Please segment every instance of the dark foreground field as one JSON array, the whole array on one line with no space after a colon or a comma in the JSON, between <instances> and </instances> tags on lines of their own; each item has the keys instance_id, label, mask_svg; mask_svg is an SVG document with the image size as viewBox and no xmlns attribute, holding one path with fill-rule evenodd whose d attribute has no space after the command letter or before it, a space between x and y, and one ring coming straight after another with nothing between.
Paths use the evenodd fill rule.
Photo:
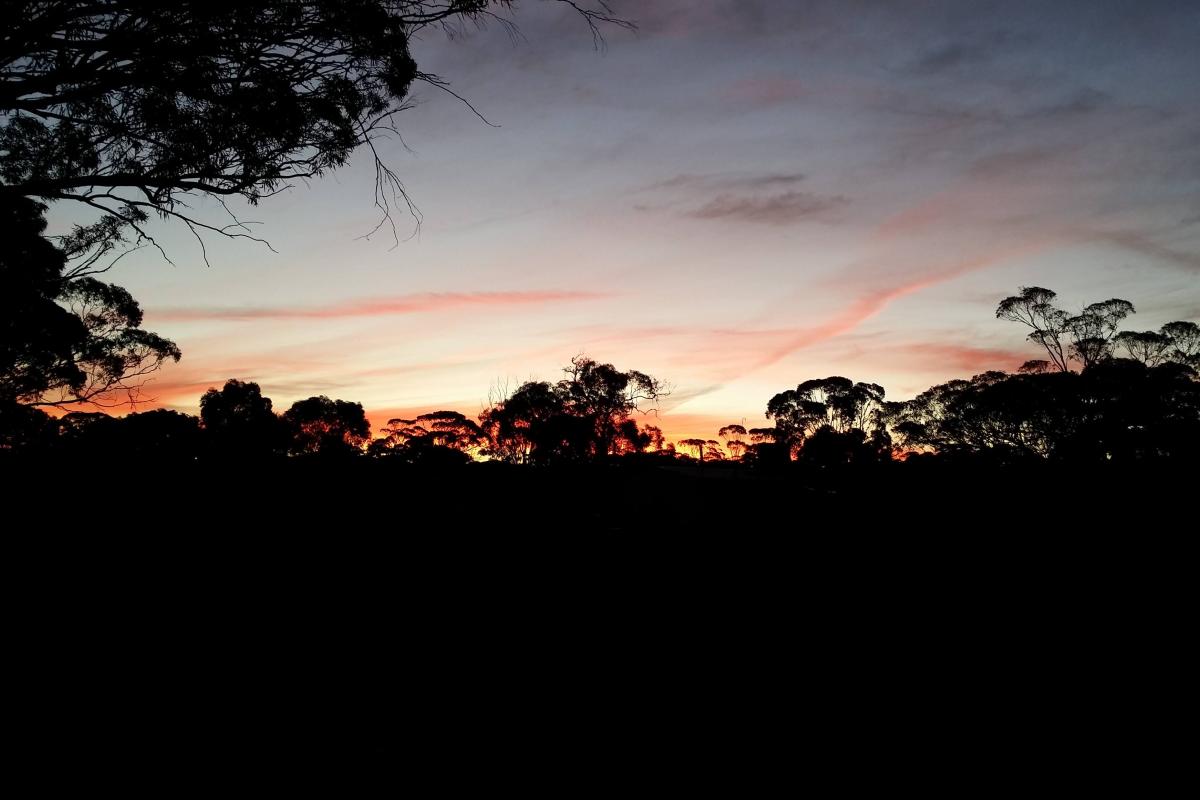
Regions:
<instances>
[{"instance_id":1,"label":"dark foreground field","mask_svg":"<svg viewBox=\"0 0 1200 800\"><path fill-rule=\"evenodd\" d=\"M488 464L422 472L364 459L336 465L292 459L254 468L192 464L90 467L50 462L5 465L6 557L13 701L32 710L22 718L19 757L50 774L149 787L253 785L329 776L353 794L364 776L400 785L434 776L444 788L515 783L552 787L588 780L597 763L676 763L685 773L707 775L711 758L729 789L754 781L752 764L785 758L776 730L783 717L806 731L804 752L832 768L852 771L862 751L890 770L914 769L910 725L931 724L946 730L1058 709L1077 723L1093 718L1096 694L1148 669L1166 679L1138 680L1147 703L1171 686L1179 610L1189 606L1195 479L1179 470L966 469L945 464L892 464L875 470L758 472L718 466L621 466L537 471ZM938 758L970 759L975 745L939 735ZM1022 745L1034 747L1044 732L1025 720ZM1127 713L1108 698L1102 712L1109 721Z\"/></svg>"},{"instance_id":2,"label":"dark foreground field","mask_svg":"<svg viewBox=\"0 0 1200 800\"><path fill-rule=\"evenodd\" d=\"M915 532L930 534L1087 535L1118 531L1146 531L1148 525L1195 519L1195 466L1168 462L1102 467L1044 465L993 466L935 460L840 468L753 469L734 464L638 463L538 468L486 463L440 468L422 468L361 457L342 461L283 459L253 463L76 463L60 460L0 460L5 504L46 523L32 527L95 537L346 537L359 540L380 534L424 537L441 533L522 533L541 537L604 532L636 537L711 534L778 534L884 536Z\"/></svg>"}]
</instances>

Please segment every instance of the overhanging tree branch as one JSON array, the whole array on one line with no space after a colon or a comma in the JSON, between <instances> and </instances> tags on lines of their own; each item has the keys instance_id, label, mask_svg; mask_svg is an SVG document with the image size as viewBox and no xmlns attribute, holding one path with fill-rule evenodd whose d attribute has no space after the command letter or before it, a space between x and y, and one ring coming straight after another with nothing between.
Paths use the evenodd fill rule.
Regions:
<instances>
[{"instance_id":1,"label":"overhanging tree branch","mask_svg":"<svg viewBox=\"0 0 1200 800\"><path fill-rule=\"evenodd\" d=\"M0 44L0 195L76 201L111 215L153 242L127 210L150 208L197 231L257 240L240 224L227 229L176 210L184 194L197 193L223 199L238 197L253 205L297 181L318 177L344 165L357 148L368 147L376 163L375 203L384 217L368 236L392 222L394 208L404 207L420 225L420 215L394 171L383 162L372 141L376 134L395 130L393 115L410 107L407 98L413 81L425 82L456 97L488 125L493 124L441 78L418 70L409 50L413 35L434 24L449 32L498 20L512 36L517 29L504 14L515 7L509 0L343 0L339 3L278 1L231 6L194 0L157 4L117 0L29 0L13 4L11 28ZM551 0L565 4L583 18L599 48L605 26L633 29L603 1ZM102 202L124 189L142 193L140 201L121 199L121 212Z\"/></svg>"}]
</instances>

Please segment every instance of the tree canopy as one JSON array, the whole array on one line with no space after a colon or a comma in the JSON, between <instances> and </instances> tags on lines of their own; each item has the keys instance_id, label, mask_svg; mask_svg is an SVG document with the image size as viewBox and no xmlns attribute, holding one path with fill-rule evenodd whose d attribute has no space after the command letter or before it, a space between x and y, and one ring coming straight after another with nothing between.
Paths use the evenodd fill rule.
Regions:
<instances>
[{"instance_id":1,"label":"tree canopy","mask_svg":"<svg viewBox=\"0 0 1200 800\"><path fill-rule=\"evenodd\" d=\"M127 291L87 275L71 277L65 252L44 238L44 206L22 197L0 198L0 236L5 244L0 253L0 404L63 405L84 402L111 406L122 400L136 399L140 388L139 379L156 370L164 361L180 359L180 351L173 342L141 328L142 310Z\"/></svg>"},{"instance_id":2,"label":"tree canopy","mask_svg":"<svg viewBox=\"0 0 1200 800\"><path fill-rule=\"evenodd\" d=\"M516 6L508 0L328 0L240 3L206 0L155 3L138 0L8 0L0 6L6 29L0 42L0 226L7 248L0 256L0 309L4 314L4 340L0 344L0 403L109 404L136 400L141 379L181 353L173 342L141 329L142 310L126 290L95 279L132 248L157 244L146 225L154 217L177 220L195 233L203 249L205 233L256 239L226 201L233 198L254 204L288 187L340 167L361 147L375 158L375 200L385 224L398 204L408 202L399 178L378 156L376 140L391 131L414 83L423 82L453 93L442 78L421 70L410 53L413 37L435 25L452 33L457 26L493 20L512 26L500 13ZM93 221L47 239L45 214L51 202L77 203ZM590 4L564 1L599 36L601 24L630 27L599 0ZM215 197L229 215L218 221L195 216L194 196Z\"/></svg>"},{"instance_id":3,"label":"tree canopy","mask_svg":"<svg viewBox=\"0 0 1200 800\"><path fill-rule=\"evenodd\" d=\"M489 451L493 457L517 463L582 462L661 446L661 432L653 427L641 430L631 415L651 407L670 392L669 388L656 379L637 370L622 371L584 356L576 356L564 370L566 377L555 384L544 382L527 382L480 415L481 425L490 442Z\"/></svg>"},{"instance_id":4,"label":"tree canopy","mask_svg":"<svg viewBox=\"0 0 1200 800\"><path fill-rule=\"evenodd\" d=\"M406 108L411 85L420 81L452 92L442 78L421 70L412 57L410 43L422 30L495 20L511 28L512 22L497 15L515 5L509 0L325 0L240 3L203 0L157 3L134 0L30 0L3 3L6 34L0 41L0 194L79 202L107 215L100 238L108 243L126 227L148 238L144 224L152 213L177 219L193 229L254 238L236 218L228 224L199 220L187 209L186 195L196 194L258 202L286 187L343 166L360 146L375 155L377 204L387 220L396 202L408 202L397 175L378 157L374 142L394 128L394 116ZM629 27L603 4L567 2L598 35L601 23Z\"/></svg>"},{"instance_id":5,"label":"tree canopy","mask_svg":"<svg viewBox=\"0 0 1200 800\"><path fill-rule=\"evenodd\" d=\"M209 388L199 401L201 421L216 452L237 456L263 457L282 451L283 431L274 412L271 399L263 395L260 386L256 383L230 379L221 389Z\"/></svg>"},{"instance_id":6,"label":"tree canopy","mask_svg":"<svg viewBox=\"0 0 1200 800\"><path fill-rule=\"evenodd\" d=\"M389 419L386 427L381 430L382 436L371 443L371 452L376 455L387 455L410 463L433 464L449 464L462 463L483 452L488 441L479 425L459 412L442 410L419 415L411 419L397 418Z\"/></svg>"},{"instance_id":7,"label":"tree canopy","mask_svg":"<svg viewBox=\"0 0 1200 800\"><path fill-rule=\"evenodd\" d=\"M322 395L297 401L280 417L289 430L290 452L297 455L306 454L328 456L341 456L357 454L362 451L370 436L370 427L361 403L332 399Z\"/></svg>"},{"instance_id":8,"label":"tree canopy","mask_svg":"<svg viewBox=\"0 0 1200 800\"><path fill-rule=\"evenodd\" d=\"M1129 356L1150 366L1169 360L1195 368L1200 365L1200 329L1194 323L1181 321L1168 323L1158 332L1119 332L1120 323L1136 312L1133 304L1126 300L1115 298L1090 304L1074 315L1056 305L1057 294L1047 288L1021 287L1019 294L1005 298L997 307L996 318L1017 322L1029 328L1028 339L1046 350L1048 361L1029 360L1022 368L1022 372L1035 373L1053 370L1068 372L1074 362L1085 370L1113 358L1119 345Z\"/></svg>"},{"instance_id":9,"label":"tree canopy","mask_svg":"<svg viewBox=\"0 0 1200 800\"><path fill-rule=\"evenodd\" d=\"M822 379L815 379L802 382L795 389L776 394L768 403L766 417L775 420L778 433L775 441L800 440L811 435L820 427L827 426L838 432L845 432L855 428L862 429L869 426L884 397L884 387L870 383L856 383L839 375Z\"/></svg>"}]
</instances>

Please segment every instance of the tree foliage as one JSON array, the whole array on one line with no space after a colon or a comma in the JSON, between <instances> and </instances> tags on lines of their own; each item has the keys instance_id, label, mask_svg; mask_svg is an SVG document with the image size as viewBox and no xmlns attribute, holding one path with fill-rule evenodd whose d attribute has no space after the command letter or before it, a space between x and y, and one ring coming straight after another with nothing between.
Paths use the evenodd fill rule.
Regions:
<instances>
[{"instance_id":1,"label":"tree foliage","mask_svg":"<svg viewBox=\"0 0 1200 800\"><path fill-rule=\"evenodd\" d=\"M181 353L172 342L141 329L142 311L126 290L95 279L131 249L155 243L145 224L154 216L182 221L204 245L203 232L255 239L225 201L234 198L253 204L294 184L342 167L359 147L375 156L375 201L386 223L398 203L409 203L397 176L379 157L374 143L393 128L395 115L407 107L410 88L419 81L451 92L444 80L421 70L411 57L412 38L434 25L453 33L457 26L493 19L511 27L498 13L514 6L507 0L328 0L239 3L205 0L153 3L136 0L17 0L0 5L5 27L0 46L0 227L7 249L0 259L0 310L4 327L0 350L0 407L15 415L14 404L98 404L136 400L141 379ZM45 202L75 202L99 218L52 239L45 237ZM602 23L630 27L599 3L565 2L599 35ZM192 212L196 195L217 199L230 218L219 222L200 220Z\"/></svg>"},{"instance_id":2,"label":"tree foliage","mask_svg":"<svg viewBox=\"0 0 1200 800\"><path fill-rule=\"evenodd\" d=\"M44 207L24 197L0 198L0 231L5 245L0 255L0 404L61 405L88 403L105 406L136 399L143 379L167 360L178 360L181 353L173 342L141 329L142 310L125 289L105 283L89 275L70 276L64 251L44 238Z\"/></svg>"},{"instance_id":3,"label":"tree foliage","mask_svg":"<svg viewBox=\"0 0 1200 800\"><path fill-rule=\"evenodd\" d=\"M717 434L724 442L725 448L734 460L739 460L746 451L747 444L743 439L748 435L747 430L743 424L730 424L719 429Z\"/></svg>"},{"instance_id":4,"label":"tree foliage","mask_svg":"<svg viewBox=\"0 0 1200 800\"><path fill-rule=\"evenodd\" d=\"M1008 297L1001 301L996 311L996 318L1017 322L1031 329L1028 338L1045 349L1053 367L1064 372L1069 370L1069 345L1064 342L1069 314L1053 304L1057 296L1055 292L1039 287L1022 287L1018 295Z\"/></svg>"},{"instance_id":5,"label":"tree foliage","mask_svg":"<svg viewBox=\"0 0 1200 800\"><path fill-rule=\"evenodd\" d=\"M693 449L696 455L697 460L704 462L707 445L707 441L701 438L689 438L683 439L678 442L679 446Z\"/></svg>"},{"instance_id":6,"label":"tree foliage","mask_svg":"<svg viewBox=\"0 0 1200 800\"><path fill-rule=\"evenodd\" d=\"M271 399L262 394L260 386L256 383L229 379L220 390L209 388L200 399L201 420L207 436L216 452L234 456L264 457L283 451L285 442L284 433L274 412Z\"/></svg>"},{"instance_id":7,"label":"tree foliage","mask_svg":"<svg viewBox=\"0 0 1200 800\"><path fill-rule=\"evenodd\" d=\"M1130 359L1111 358L1084 371L1011 375L993 371L935 386L910 401L888 407L888 424L901 445L911 450L935 452L944 456L983 458L993 462L1010 463L1040 459L1065 462L1133 461L1162 458L1195 458L1200 446L1200 384L1190 367L1168 362L1153 367Z\"/></svg>"},{"instance_id":8,"label":"tree foliage","mask_svg":"<svg viewBox=\"0 0 1200 800\"><path fill-rule=\"evenodd\" d=\"M371 443L370 452L374 455L387 455L411 463L431 464L436 463L450 464L463 463L482 453L488 441L479 425L459 412L449 411L434 411L411 419L395 418L388 420L386 427L381 430L382 436Z\"/></svg>"},{"instance_id":9,"label":"tree foliage","mask_svg":"<svg viewBox=\"0 0 1200 800\"><path fill-rule=\"evenodd\" d=\"M1030 328L1029 339L1044 348L1050 360L1030 360L1021 367L1021 373L1038 374L1053 370L1069 373L1072 364L1078 364L1083 371L1114 359L1118 346L1130 358L1149 366L1170 362L1200 370L1200 327L1193 322L1181 321L1167 323L1157 332L1118 331L1121 323L1135 311L1133 304L1126 300L1114 298L1088 305L1078 314L1072 315L1055 304L1057 293L1041 287L1021 287L1020 292L1001 301L996 312L997 318L1018 322Z\"/></svg>"},{"instance_id":10,"label":"tree foliage","mask_svg":"<svg viewBox=\"0 0 1200 800\"><path fill-rule=\"evenodd\" d=\"M175 218L192 228L249 238L248 229L235 219L229 225L201 221L188 211L187 196L198 194L257 202L291 185L342 167L359 146L376 156L376 202L387 220L396 202L407 201L397 175L376 155L375 140L393 130L395 115L406 108L411 85L419 81L450 91L444 80L421 70L412 57L411 42L424 30L437 25L451 32L459 25L491 19L513 25L496 14L515 5L507 0L328 0L239 3L213 0L155 3L132 0L29 0L4 3L6 34L0 41L0 194L79 202L104 213L111 220L85 234L109 241L123 225L147 237L144 224L151 214ZM570 2L597 35L603 22L628 27L601 2L589 6Z\"/></svg>"},{"instance_id":11,"label":"tree foliage","mask_svg":"<svg viewBox=\"0 0 1200 800\"><path fill-rule=\"evenodd\" d=\"M1165 324L1158 332L1148 331L1127 331L1117 334L1114 340L1117 345L1123 348L1129 357L1151 367L1166 363L1173 363L1189 367L1194 370L1200 370L1200 326L1194 323L1185 321L1176 321Z\"/></svg>"},{"instance_id":12,"label":"tree foliage","mask_svg":"<svg viewBox=\"0 0 1200 800\"><path fill-rule=\"evenodd\" d=\"M801 383L794 389L777 394L768 402L766 415L768 419L774 419L776 427L775 441L799 446L807 438L824 426L840 433L871 427L884 398L885 390L880 385L869 383L856 383L839 375L826 378L809 380Z\"/></svg>"},{"instance_id":13,"label":"tree foliage","mask_svg":"<svg viewBox=\"0 0 1200 800\"><path fill-rule=\"evenodd\" d=\"M899 443L908 449L933 451L946 454L963 453L988 453L1000 460L1050 456L1054 449L1057 432L1063 430L1080 411L1063 390L1077 375L1059 372L1014 375L993 371L977 375L969 380L955 380L932 387L910 401L888 406L888 422Z\"/></svg>"},{"instance_id":14,"label":"tree foliage","mask_svg":"<svg viewBox=\"0 0 1200 800\"><path fill-rule=\"evenodd\" d=\"M649 409L669 393L669 388L650 376L637 370L622 371L584 356L576 356L564 370L566 377L556 383L528 382L481 414L481 426L489 441L488 451L494 458L519 463L580 462L661 447L661 431L640 429L632 414Z\"/></svg>"},{"instance_id":15,"label":"tree foliage","mask_svg":"<svg viewBox=\"0 0 1200 800\"><path fill-rule=\"evenodd\" d=\"M358 403L332 399L322 395L296 401L280 418L286 426L289 436L289 452L295 455L346 456L361 453L370 436L370 427L362 405Z\"/></svg>"}]
</instances>

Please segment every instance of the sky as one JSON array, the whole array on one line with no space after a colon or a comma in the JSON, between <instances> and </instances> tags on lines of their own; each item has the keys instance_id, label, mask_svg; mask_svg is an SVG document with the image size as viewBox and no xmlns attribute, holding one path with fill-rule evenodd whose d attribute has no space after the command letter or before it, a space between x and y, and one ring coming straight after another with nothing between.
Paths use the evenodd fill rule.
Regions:
<instances>
[{"instance_id":1,"label":"sky","mask_svg":"<svg viewBox=\"0 0 1200 800\"><path fill-rule=\"evenodd\" d=\"M654 418L670 438L711 437L726 423L762 426L768 398L807 379L835 375L883 384L890 399L907 399L934 384L992 369L1012 370L1038 354L1018 326L994 318L996 303L1030 284L1054 289L1069 310L1114 296L1132 301L1138 310L1125 327L1141 331L1200 314L1200 2L1141 2L644 0L612 3L638 32L610 29L598 50L585 24L559 3L523 2L514 15L519 37L494 24L453 38L430 31L412 48L420 69L440 75L491 124L449 94L420 84L397 123L402 136L378 145L420 211L421 223L397 213L398 243L386 227L365 239L378 221L370 158L238 213L273 247L206 237L207 263L188 231L164 223L155 232L175 264L146 249L123 260L107 276L143 303L147 328L176 341L185 355L144 388L152 404L196 413L202 392L232 377L259 382L278 410L314 393L363 403L377 429L390 417L448 408L472 415L525 380L557 380L574 354L651 374L672 386ZM195 212L215 221L225 212L199 201Z\"/></svg>"}]
</instances>

